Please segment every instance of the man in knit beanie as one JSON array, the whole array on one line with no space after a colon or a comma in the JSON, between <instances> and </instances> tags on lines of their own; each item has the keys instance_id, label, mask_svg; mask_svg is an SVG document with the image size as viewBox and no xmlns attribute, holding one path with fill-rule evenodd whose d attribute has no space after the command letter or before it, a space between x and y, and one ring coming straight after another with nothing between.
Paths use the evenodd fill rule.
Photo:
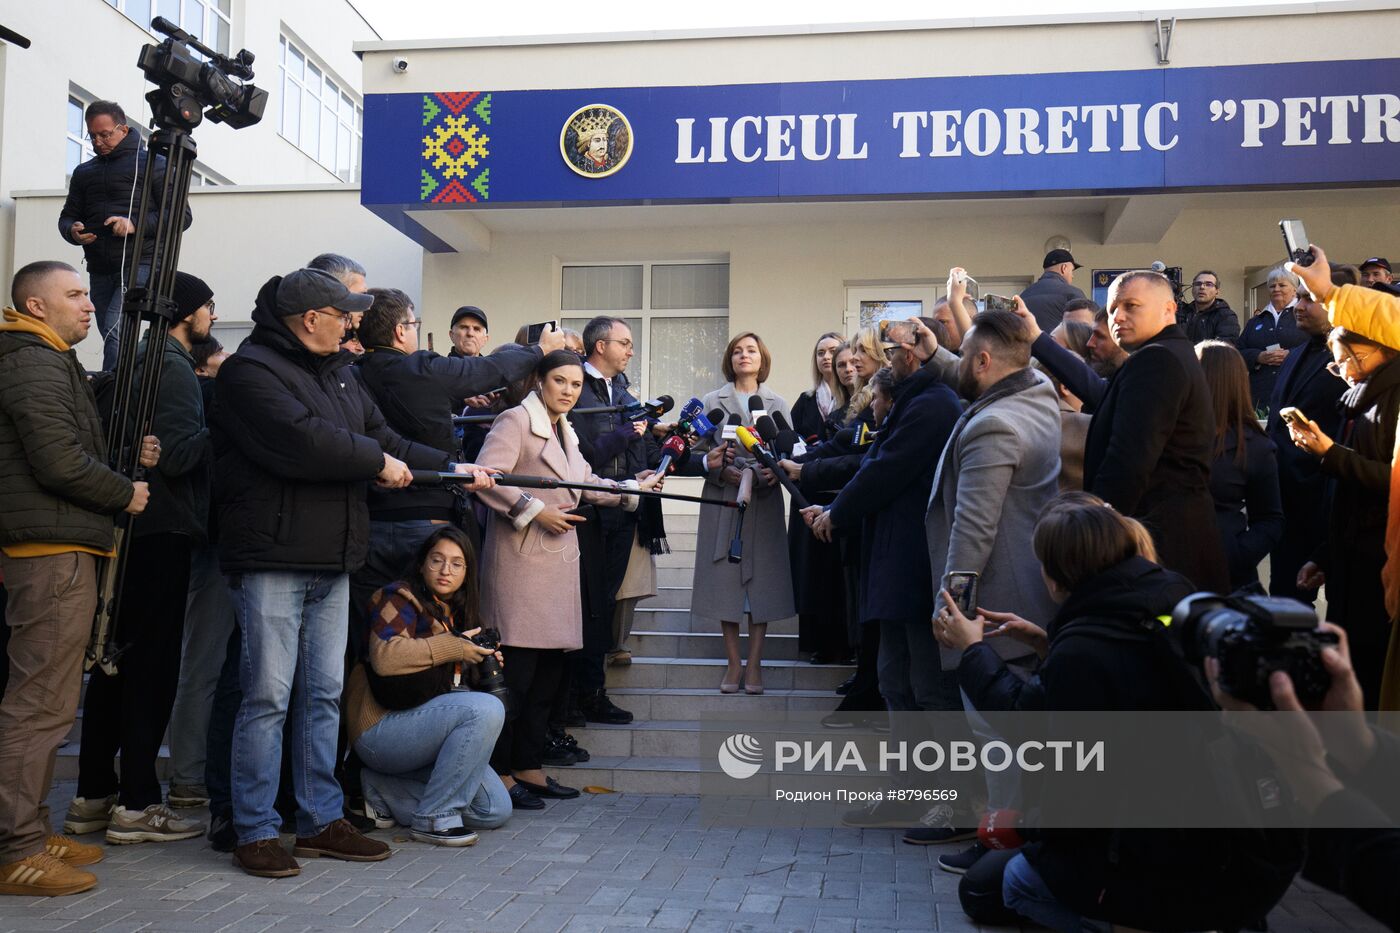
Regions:
<instances>
[{"instance_id":1,"label":"man in knit beanie","mask_svg":"<svg viewBox=\"0 0 1400 933\"><path fill-rule=\"evenodd\" d=\"M215 315L212 291L200 278L177 272L173 296L178 309L164 351L152 433L161 440L161 457L149 475L152 504L128 532L129 559L116 626L119 642L127 645L114 676L94 667L84 702L78 792L65 818L65 829L75 835L105 829L108 843L164 842L195 837L203 832L203 824L181 819L166 806L155 763L171 714L178 684L192 553L207 543L212 450L190 348L209 339ZM138 346L134 379L137 385L149 360L149 334ZM120 753L120 778L113 765Z\"/></svg>"}]
</instances>

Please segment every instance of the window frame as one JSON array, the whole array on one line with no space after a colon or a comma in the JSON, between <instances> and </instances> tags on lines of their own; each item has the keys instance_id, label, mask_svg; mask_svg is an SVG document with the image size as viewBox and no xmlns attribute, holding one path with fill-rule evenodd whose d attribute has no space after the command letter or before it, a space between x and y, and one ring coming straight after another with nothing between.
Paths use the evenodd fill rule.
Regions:
<instances>
[{"instance_id":1,"label":"window frame","mask_svg":"<svg viewBox=\"0 0 1400 933\"><path fill-rule=\"evenodd\" d=\"M363 130L363 99L340 76L284 28L279 34L278 64L280 99L278 134L339 179L348 183L356 183L360 179ZM288 91L289 83L296 87L298 106L295 129L296 139L289 136L287 105L291 97ZM287 67L287 57L293 49L303 63L301 77L291 74ZM314 89L307 75L311 68L318 73ZM308 115L308 105L314 105L316 112L314 125Z\"/></svg>"},{"instance_id":2,"label":"window frame","mask_svg":"<svg viewBox=\"0 0 1400 933\"><path fill-rule=\"evenodd\" d=\"M653 344L653 321L659 319L692 318L703 317L729 319L731 311L728 293L724 308L677 308L655 309L651 308L653 268L660 266L701 265L731 265L730 259L717 259L597 261L575 260L560 263L556 299L560 320L581 318L587 320L600 315L641 320L640 350L634 356L638 369L638 377L631 387L633 394L640 398L651 397L655 387L650 386L650 369ZM642 267L641 308L631 309L597 310L563 308L563 280L566 269L585 267L636 267Z\"/></svg>"},{"instance_id":3,"label":"window frame","mask_svg":"<svg viewBox=\"0 0 1400 933\"><path fill-rule=\"evenodd\" d=\"M177 0L176 25L193 35L204 44L225 55L231 54L233 28L232 23L235 0L229 0L229 11L226 15L219 7L219 0ZM128 0L104 0L111 6L135 24L152 35L157 36L151 28L149 21L141 22L128 11ZM203 10L202 22L196 32L186 21L186 5L189 1L198 4ZM221 21L224 26L225 47L220 49L216 42L210 42L211 26ZM161 14L158 9L159 0L147 0L152 19Z\"/></svg>"},{"instance_id":4,"label":"window frame","mask_svg":"<svg viewBox=\"0 0 1400 933\"><path fill-rule=\"evenodd\" d=\"M70 88L67 97L67 108L76 105L79 109L79 122L81 129L76 137L67 128L65 133L66 143L77 143L80 147L80 157L77 164L81 164L95 156L95 152L88 137L84 117L87 107L92 102ZM67 166L68 148L65 144L65 188L76 166ZM71 112L66 111L66 117Z\"/></svg>"}]
</instances>

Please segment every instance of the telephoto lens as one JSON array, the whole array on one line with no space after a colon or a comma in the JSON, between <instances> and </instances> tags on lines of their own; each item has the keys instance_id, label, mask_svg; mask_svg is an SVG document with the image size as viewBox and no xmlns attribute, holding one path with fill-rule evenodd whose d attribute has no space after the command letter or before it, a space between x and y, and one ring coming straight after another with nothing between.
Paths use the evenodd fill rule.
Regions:
<instances>
[{"instance_id":1,"label":"telephoto lens","mask_svg":"<svg viewBox=\"0 0 1400 933\"><path fill-rule=\"evenodd\" d=\"M510 692L505 683L502 668L494 653L499 647L499 633L494 629L484 629L469 640L479 647L493 651L475 666L476 676L475 688L480 691L491 693L501 701L508 715L512 712Z\"/></svg>"}]
</instances>

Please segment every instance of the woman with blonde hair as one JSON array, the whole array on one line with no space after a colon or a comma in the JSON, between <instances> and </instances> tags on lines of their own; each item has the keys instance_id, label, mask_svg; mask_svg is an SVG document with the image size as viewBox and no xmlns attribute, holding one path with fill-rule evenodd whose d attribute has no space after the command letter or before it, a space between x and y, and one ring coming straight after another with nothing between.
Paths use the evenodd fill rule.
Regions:
<instances>
[{"instance_id":1,"label":"woman with blonde hair","mask_svg":"<svg viewBox=\"0 0 1400 933\"><path fill-rule=\"evenodd\" d=\"M877 325L861 327L849 342L852 349L854 361L859 380L846 411L845 423L850 424L859 419L868 421L870 417L868 410L875 391L870 385L871 378L886 364L884 350Z\"/></svg>"}]
</instances>

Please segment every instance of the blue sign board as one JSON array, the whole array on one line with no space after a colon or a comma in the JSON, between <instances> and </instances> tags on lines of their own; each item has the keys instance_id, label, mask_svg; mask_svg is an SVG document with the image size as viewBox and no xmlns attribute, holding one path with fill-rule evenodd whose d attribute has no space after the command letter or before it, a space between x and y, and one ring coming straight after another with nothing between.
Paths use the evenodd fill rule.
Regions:
<instances>
[{"instance_id":1,"label":"blue sign board","mask_svg":"<svg viewBox=\"0 0 1400 933\"><path fill-rule=\"evenodd\" d=\"M1133 192L1181 189L1381 184L1400 181L1400 58L1154 70L749 85L419 93L370 95L365 101L362 203L387 216L420 208L622 203Z\"/></svg>"}]
</instances>

